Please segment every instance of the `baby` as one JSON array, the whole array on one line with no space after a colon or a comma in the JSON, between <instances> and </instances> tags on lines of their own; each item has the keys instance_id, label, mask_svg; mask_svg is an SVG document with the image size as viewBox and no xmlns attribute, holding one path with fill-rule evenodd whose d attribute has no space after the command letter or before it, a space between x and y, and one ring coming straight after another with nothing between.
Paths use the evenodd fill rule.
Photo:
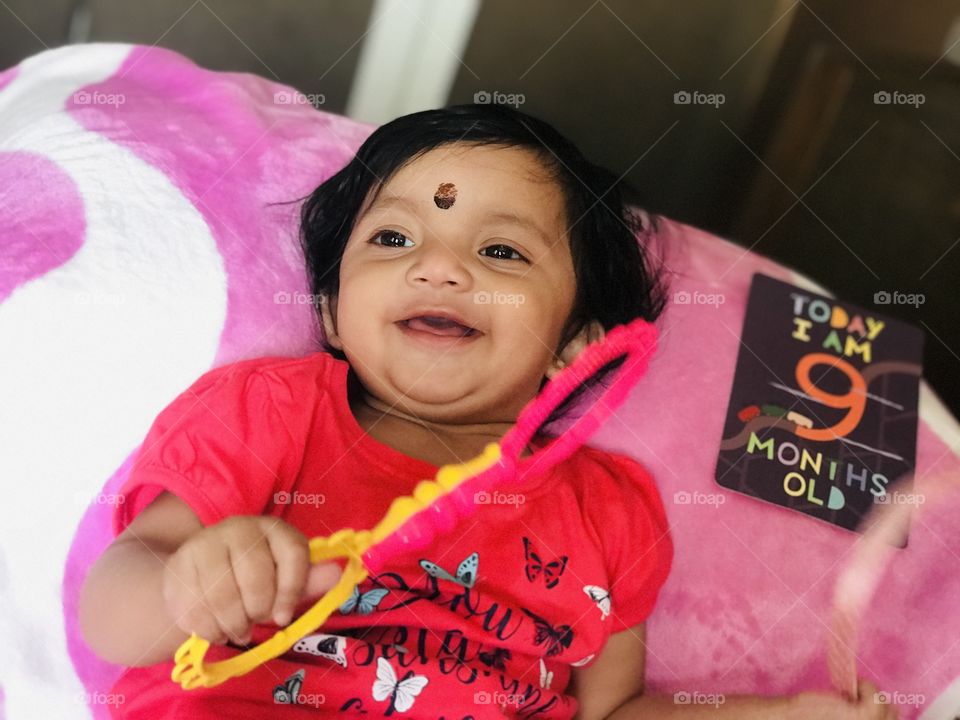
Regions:
<instances>
[{"instance_id":1,"label":"baby","mask_svg":"<svg viewBox=\"0 0 960 720\"><path fill-rule=\"evenodd\" d=\"M425 548L396 557L385 572L367 579L321 628L284 655L218 687L185 691L169 679L174 651L193 632L212 641L208 663L269 638L335 583L341 570L335 563L309 564L308 537L375 525L391 502L444 465L465 462L502 437L546 382L612 327L641 318L654 322L664 306L664 288L637 235L643 221L625 184L589 161L549 124L501 105L466 105L403 116L377 129L344 168L317 188L302 206L301 241L326 347L303 358L265 357L229 364L205 373L156 417L130 473L114 520L118 536L90 571L80 599L80 624L91 648L108 661L130 666L113 690L126 699L114 711L127 718L314 717L322 713L450 718L534 715L544 718L662 717L710 713L714 717L893 718L891 707L872 703L873 686L863 683L860 704L816 692L783 698L731 697L719 708L673 704L672 698L644 694L645 624L672 563L673 547L663 506L649 473L634 459L585 446L548 471L537 472L530 460L556 436L547 431L575 401L566 402L537 430L511 487L477 498L477 512Z\"/></svg>"}]
</instances>

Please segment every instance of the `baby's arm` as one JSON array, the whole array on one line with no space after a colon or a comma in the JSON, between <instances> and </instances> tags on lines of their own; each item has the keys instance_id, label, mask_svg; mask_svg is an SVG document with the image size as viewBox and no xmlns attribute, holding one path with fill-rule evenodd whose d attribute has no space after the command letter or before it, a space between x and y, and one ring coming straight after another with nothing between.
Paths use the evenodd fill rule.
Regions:
<instances>
[{"instance_id":1,"label":"baby's arm","mask_svg":"<svg viewBox=\"0 0 960 720\"><path fill-rule=\"evenodd\" d=\"M852 703L830 693L804 692L793 696L771 697L743 695L724 696L722 704L678 704L673 696L643 695L645 660L645 624L640 624L627 631L613 634L594 663L587 667L573 669L572 691L580 703L577 720L627 720L646 718L701 718L751 720L778 718L785 720L807 720L813 718L825 720L884 720L898 717L894 706L874 703L875 688L869 683L861 682L859 703Z\"/></svg>"},{"instance_id":2,"label":"baby's arm","mask_svg":"<svg viewBox=\"0 0 960 720\"><path fill-rule=\"evenodd\" d=\"M169 615L163 596L163 577L166 559L188 538L202 528L201 522L184 502L172 494L164 493L140 513L122 534L117 537L91 568L82 588L79 605L79 621L85 640L98 655L108 661L127 666L149 665L171 658L174 651L188 636Z\"/></svg>"},{"instance_id":3,"label":"baby's arm","mask_svg":"<svg viewBox=\"0 0 960 720\"><path fill-rule=\"evenodd\" d=\"M188 504L166 491L142 511L93 565L80 592L79 621L85 640L98 655L109 662L131 666L146 666L170 659L191 630L216 643L248 641L251 624L274 618L287 625L299 600L321 594L336 582L340 569L332 562L309 567L308 541L299 531L278 518L263 516L236 516L205 528Z\"/></svg>"}]
</instances>

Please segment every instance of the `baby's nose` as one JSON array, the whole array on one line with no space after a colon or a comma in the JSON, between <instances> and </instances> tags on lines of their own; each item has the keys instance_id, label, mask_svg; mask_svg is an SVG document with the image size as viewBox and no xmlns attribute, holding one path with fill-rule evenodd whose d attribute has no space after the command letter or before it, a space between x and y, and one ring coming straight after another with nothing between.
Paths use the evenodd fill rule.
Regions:
<instances>
[{"instance_id":1,"label":"baby's nose","mask_svg":"<svg viewBox=\"0 0 960 720\"><path fill-rule=\"evenodd\" d=\"M461 257L452 249L436 241L432 246L423 248L414 264L410 267L411 279L416 283L426 283L440 287L444 285L451 285L463 287L468 287L472 279Z\"/></svg>"}]
</instances>

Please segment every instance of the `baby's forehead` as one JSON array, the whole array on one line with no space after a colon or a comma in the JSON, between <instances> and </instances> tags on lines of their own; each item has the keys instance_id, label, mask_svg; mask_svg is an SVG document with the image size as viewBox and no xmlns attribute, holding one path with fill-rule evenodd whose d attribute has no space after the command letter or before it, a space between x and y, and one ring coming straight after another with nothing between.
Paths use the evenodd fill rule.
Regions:
<instances>
[{"instance_id":1,"label":"baby's forehead","mask_svg":"<svg viewBox=\"0 0 960 720\"><path fill-rule=\"evenodd\" d=\"M362 215L380 220L410 216L427 223L485 225L500 224L514 226L534 235L550 246L563 233L566 226L566 213L562 196L547 200L541 196L529 197L522 193L510 192L503 194L477 191L467 182L440 181L435 185L420 184L400 194L385 186ZM448 173L444 177L457 177Z\"/></svg>"},{"instance_id":2,"label":"baby's forehead","mask_svg":"<svg viewBox=\"0 0 960 720\"><path fill-rule=\"evenodd\" d=\"M437 149L406 164L374 189L364 211L404 210L441 216L460 217L501 213L533 216L545 223L554 223L564 215L565 205L562 189L545 170L521 153L497 153L495 149L473 148L465 151L447 152ZM488 150L488 154L474 151Z\"/></svg>"}]
</instances>

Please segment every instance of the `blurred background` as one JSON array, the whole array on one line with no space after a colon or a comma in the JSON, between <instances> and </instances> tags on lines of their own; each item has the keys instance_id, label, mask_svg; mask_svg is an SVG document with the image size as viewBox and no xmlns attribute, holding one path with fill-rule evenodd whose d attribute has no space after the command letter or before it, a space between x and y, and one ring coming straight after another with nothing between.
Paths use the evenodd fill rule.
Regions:
<instances>
[{"instance_id":1,"label":"blurred background","mask_svg":"<svg viewBox=\"0 0 960 720\"><path fill-rule=\"evenodd\" d=\"M843 299L915 324L925 330L925 375L956 415L960 413L960 324L957 312L960 263L960 0L685 0L526 0L270 0L0 0L0 67L5 68L38 51L67 43L117 41L170 47L208 68L255 73L298 88L320 109L375 123L424 108L474 101L507 102L553 123L597 162L627 177L640 191L646 209L704 228L807 274Z\"/></svg>"}]
</instances>

